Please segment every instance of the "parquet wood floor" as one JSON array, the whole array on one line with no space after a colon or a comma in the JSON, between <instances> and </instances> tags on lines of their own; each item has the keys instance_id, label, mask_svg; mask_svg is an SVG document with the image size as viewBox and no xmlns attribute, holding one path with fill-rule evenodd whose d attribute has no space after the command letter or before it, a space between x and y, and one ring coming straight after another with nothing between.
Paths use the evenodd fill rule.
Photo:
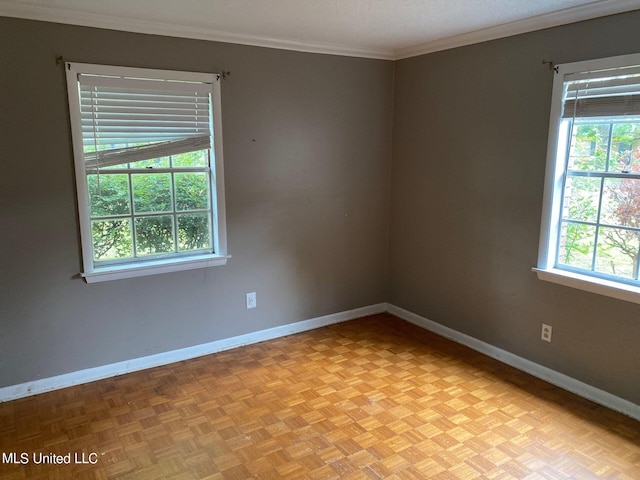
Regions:
<instances>
[{"instance_id":1,"label":"parquet wood floor","mask_svg":"<svg viewBox=\"0 0 640 480\"><path fill-rule=\"evenodd\" d=\"M28 454L28 464L0 464L1 479L133 479L138 480L251 479L547 479L640 479L640 423L575 396L475 352L413 326L386 313L154 369L0 404L0 450L5 456L11 452ZM34 464L33 454L80 454L97 464Z\"/></svg>"}]
</instances>

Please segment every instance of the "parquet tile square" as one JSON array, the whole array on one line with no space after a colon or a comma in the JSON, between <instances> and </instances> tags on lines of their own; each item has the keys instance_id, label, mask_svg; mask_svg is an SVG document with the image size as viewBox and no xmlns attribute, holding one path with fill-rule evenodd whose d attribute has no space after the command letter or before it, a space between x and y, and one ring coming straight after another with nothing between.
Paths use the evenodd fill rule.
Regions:
<instances>
[{"instance_id":1,"label":"parquet tile square","mask_svg":"<svg viewBox=\"0 0 640 480\"><path fill-rule=\"evenodd\" d=\"M470 480L481 479L640 479L640 427L639 423L404 322L386 313L158 368L0 404L0 450L6 457L0 465L0 479L43 479L141 480L307 479L337 480L406 479ZM37 464L32 455L62 455L95 453L95 463ZM29 462L20 465L6 461L11 452L28 454Z\"/></svg>"}]
</instances>

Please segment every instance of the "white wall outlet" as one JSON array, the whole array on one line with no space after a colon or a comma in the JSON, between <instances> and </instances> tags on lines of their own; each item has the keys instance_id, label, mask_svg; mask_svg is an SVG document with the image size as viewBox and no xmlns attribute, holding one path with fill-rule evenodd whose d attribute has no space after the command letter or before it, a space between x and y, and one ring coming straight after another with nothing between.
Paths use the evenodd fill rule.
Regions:
<instances>
[{"instance_id":1,"label":"white wall outlet","mask_svg":"<svg viewBox=\"0 0 640 480\"><path fill-rule=\"evenodd\" d=\"M548 342L551 342L552 336L552 326L542 323L542 328L541 339Z\"/></svg>"},{"instance_id":2,"label":"white wall outlet","mask_svg":"<svg viewBox=\"0 0 640 480\"><path fill-rule=\"evenodd\" d=\"M249 292L251 293L246 293L246 308L249 309L256 308L257 305L256 292Z\"/></svg>"}]
</instances>

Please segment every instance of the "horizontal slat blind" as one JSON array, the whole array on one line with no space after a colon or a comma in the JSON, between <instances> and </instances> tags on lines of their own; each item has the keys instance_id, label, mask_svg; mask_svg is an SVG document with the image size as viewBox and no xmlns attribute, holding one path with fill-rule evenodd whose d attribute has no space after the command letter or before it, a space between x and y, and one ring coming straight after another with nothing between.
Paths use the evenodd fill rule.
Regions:
<instances>
[{"instance_id":1,"label":"horizontal slat blind","mask_svg":"<svg viewBox=\"0 0 640 480\"><path fill-rule=\"evenodd\" d=\"M570 118L622 116L633 116L640 115L640 74L636 71L628 69L607 71L604 78L600 72L600 78L573 80L565 82L566 90L563 108L563 118Z\"/></svg>"},{"instance_id":2,"label":"horizontal slat blind","mask_svg":"<svg viewBox=\"0 0 640 480\"><path fill-rule=\"evenodd\" d=\"M141 160L145 160L201 150L210 148L211 144L209 135L184 139L125 148L85 153L85 167L87 170L103 167L120 165L131 162L136 162Z\"/></svg>"},{"instance_id":3,"label":"horizontal slat blind","mask_svg":"<svg viewBox=\"0 0 640 480\"><path fill-rule=\"evenodd\" d=\"M203 83L174 82L89 75L79 75L82 132L86 167L95 168L125 164L129 162L155 158L211 148L210 99L211 86Z\"/></svg>"}]
</instances>

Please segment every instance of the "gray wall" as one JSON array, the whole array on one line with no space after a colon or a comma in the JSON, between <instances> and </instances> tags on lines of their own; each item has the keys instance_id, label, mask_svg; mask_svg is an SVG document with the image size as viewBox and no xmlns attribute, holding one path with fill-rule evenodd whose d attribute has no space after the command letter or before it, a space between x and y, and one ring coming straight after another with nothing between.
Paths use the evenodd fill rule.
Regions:
<instances>
[{"instance_id":1,"label":"gray wall","mask_svg":"<svg viewBox=\"0 0 640 480\"><path fill-rule=\"evenodd\" d=\"M211 42L142 35L5 18L0 18L0 166L0 330L0 387L194 345L385 301L387 297L388 208L389 168L391 155L393 66L392 62L291 52ZM59 54L69 61L207 72L230 69L232 76L222 84L228 240L231 259L226 266L88 285L76 276L81 269L73 169L64 70L54 62ZM257 291L258 308L247 311L244 306L244 293Z\"/></svg>"},{"instance_id":2,"label":"gray wall","mask_svg":"<svg viewBox=\"0 0 640 480\"><path fill-rule=\"evenodd\" d=\"M530 269L536 262L541 210L552 74L541 62L544 58L560 63L640 51L640 11L408 59L395 63L142 35L0 18L0 97L1 101L0 250L0 387L202 343L384 301L392 303L639 404L640 306L540 281ZM230 260L228 266L89 285L78 279L80 256L64 71L54 63L58 54L72 61L200 71L231 70L233 75L223 83L224 144ZM258 309L244 310L244 292L258 291ZM554 326L553 343L539 341L541 322Z\"/></svg>"},{"instance_id":3,"label":"gray wall","mask_svg":"<svg viewBox=\"0 0 640 480\"><path fill-rule=\"evenodd\" d=\"M628 13L403 60L396 63L390 238L390 302L418 314L634 402L640 405L640 306L538 280L530 268L536 264L541 213L553 72L541 64L543 59L561 63L640 52L640 12ZM553 326L553 343L539 340L543 321Z\"/></svg>"}]
</instances>

